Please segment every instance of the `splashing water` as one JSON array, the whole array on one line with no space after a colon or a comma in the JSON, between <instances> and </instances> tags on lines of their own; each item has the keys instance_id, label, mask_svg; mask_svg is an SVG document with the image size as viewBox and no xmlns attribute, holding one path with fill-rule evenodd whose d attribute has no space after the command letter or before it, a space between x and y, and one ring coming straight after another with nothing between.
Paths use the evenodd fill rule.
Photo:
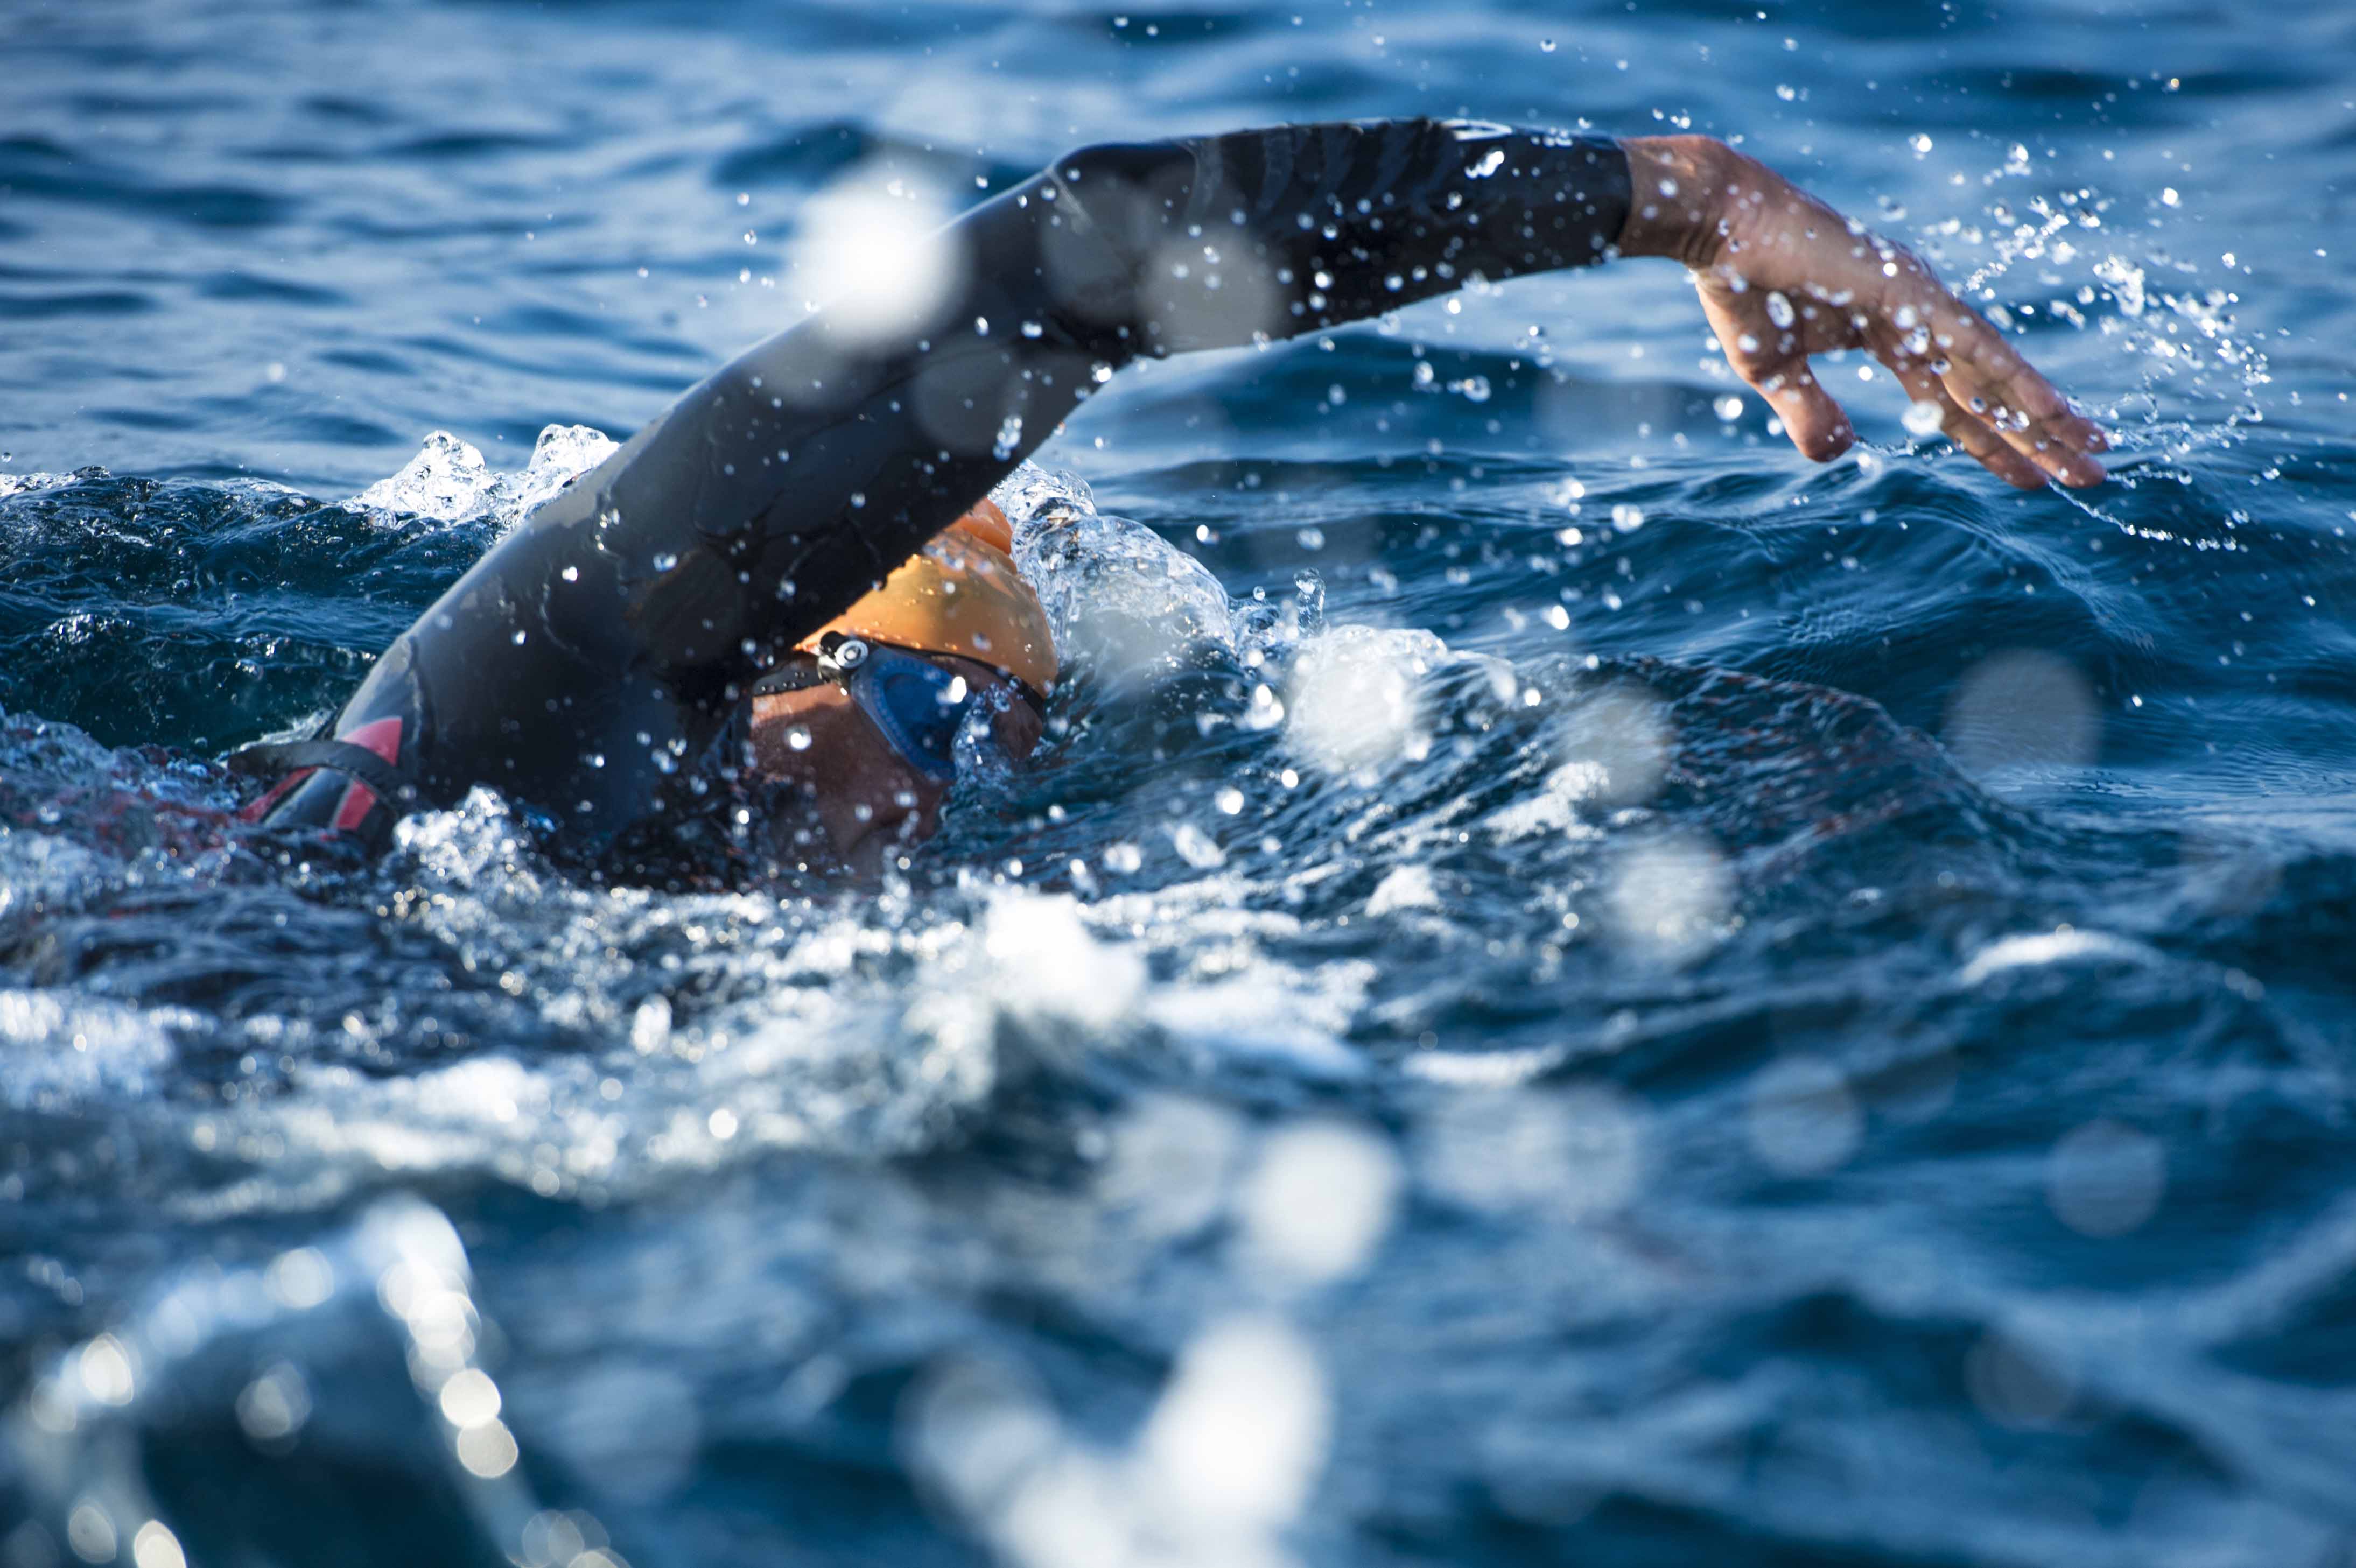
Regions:
<instances>
[{"instance_id":1,"label":"splashing water","mask_svg":"<svg viewBox=\"0 0 2356 1568\"><path fill-rule=\"evenodd\" d=\"M616 443L600 432L582 425L550 425L541 430L525 470L512 475L493 472L477 448L442 430L429 433L416 456L398 473L366 488L348 504L389 525L416 521L447 525L488 521L503 532L618 449Z\"/></svg>"},{"instance_id":2,"label":"splashing water","mask_svg":"<svg viewBox=\"0 0 2356 1568\"><path fill-rule=\"evenodd\" d=\"M1878 13L1620 18L1533 50L1527 15L1458 6L1440 35L1350 6L1274 17L996 14L989 29L808 6L709 36L627 2L567 19L561 72L529 12L351 9L55 16L9 33L15 130L0 145L0 304L14 371L0 488L0 1563L453 1562L1514 1563L1543 1559L2335 1562L2348 1543L2349 989L2351 519L2343 246L2317 224L2351 76L2340 35L2293 11L2274 35L2189 12L2123 32L2063 10L1901 25ZM999 488L1066 660L1039 755L1016 767L966 735L939 838L873 889L820 878L719 895L603 888L548 862L518 810L490 793L413 820L373 867L244 832L221 752L335 710L378 653L498 534L807 295L836 330L910 328L933 212L1010 186L1065 145L1461 101L1494 114L1601 80L1602 128L1735 133L1931 258L2121 436L2115 485L2081 497L2008 493L1850 362L1862 457L1807 469L1701 340L1688 290L1638 265L1509 283L1268 350L1144 365L1103 383L1052 448ZM1218 270L1220 310L1254 320L1273 295L1209 215L1167 265ZM938 388L910 388L937 432L979 453L1007 433Z\"/></svg>"}]
</instances>

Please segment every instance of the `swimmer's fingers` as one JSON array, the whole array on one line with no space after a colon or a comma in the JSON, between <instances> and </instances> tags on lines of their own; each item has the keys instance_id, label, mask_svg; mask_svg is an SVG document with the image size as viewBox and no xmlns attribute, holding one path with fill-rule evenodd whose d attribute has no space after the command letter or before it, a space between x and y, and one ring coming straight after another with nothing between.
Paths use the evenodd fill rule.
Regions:
<instances>
[{"instance_id":1,"label":"swimmer's fingers","mask_svg":"<svg viewBox=\"0 0 2356 1568\"><path fill-rule=\"evenodd\" d=\"M1700 294L1705 315L1724 348L1730 364L1773 409L1796 449L1815 462L1829 461L1855 444L1855 431L1845 411L1819 382L1797 337L1746 308L1751 296L1704 289Z\"/></svg>"},{"instance_id":2,"label":"swimmer's fingers","mask_svg":"<svg viewBox=\"0 0 2356 1568\"><path fill-rule=\"evenodd\" d=\"M2083 487L2102 484L2107 472L2091 454L2107 448L2107 439L2098 427L2072 408L2067 399L2018 353L1996 330L1958 303L1963 317L1947 335L1945 368L1940 379L1949 401L1994 432L2019 455L2066 486Z\"/></svg>"},{"instance_id":3,"label":"swimmer's fingers","mask_svg":"<svg viewBox=\"0 0 2356 1568\"><path fill-rule=\"evenodd\" d=\"M1929 403L1941 409L1940 432L1993 473L2017 488L2033 490L2044 488L2046 474L2008 444L1995 430L1957 403L1930 368L1917 362L1887 361L1915 404Z\"/></svg>"}]
</instances>

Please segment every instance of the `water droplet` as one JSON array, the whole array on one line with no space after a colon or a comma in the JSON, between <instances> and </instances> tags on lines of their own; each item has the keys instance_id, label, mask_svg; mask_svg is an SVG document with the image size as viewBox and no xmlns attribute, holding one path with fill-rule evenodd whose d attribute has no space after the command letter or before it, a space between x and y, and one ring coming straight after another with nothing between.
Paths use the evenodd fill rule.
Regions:
<instances>
[{"instance_id":1,"label":"water droplet","mask_svg":"<svg viewBox=\"0 0 2356 1568\"><path fill-rule=\"evenodd\" d=\"M2082 1234L2101 1238L2125 1235L2139 1228L2157 1211L2166 1187L2166 1157L2160 1142L2147 1134L2116 1122L2096 1121L2082 1125L2062 1138L2053 1150L2048 1179L2048 1198L2058 1219Z\"/></svg>"},{"instance_id":2,"label":"water droplet","mask_svg":"<svg viewBox=\"0 0 2356 1568\"><path fill-rule=\"evenodd\" d=\"M151 1520L141 1526L134 1537L132 1556L134 1568L186 1568L185 1553L173 1531L159 1520Z\"/></svg>"},{"instance_id":3,"label":"water droplet","mask_svg":"<svg viewBox=\"0 0 2356 1568\"><path fill-rule=\"evenodd\" d=\"M1795 1055L1781 1059L1760 1072L1751 1083L1747 1108L1747 1129L1753 1152L1769 1167L1783 1175L1798 1177L1820 1174L1841 1166L1855 1153L1863 1135L1863 1116L1843 1073L1832 1063L1817 1056Z\"/></svg>"}]
</instances>

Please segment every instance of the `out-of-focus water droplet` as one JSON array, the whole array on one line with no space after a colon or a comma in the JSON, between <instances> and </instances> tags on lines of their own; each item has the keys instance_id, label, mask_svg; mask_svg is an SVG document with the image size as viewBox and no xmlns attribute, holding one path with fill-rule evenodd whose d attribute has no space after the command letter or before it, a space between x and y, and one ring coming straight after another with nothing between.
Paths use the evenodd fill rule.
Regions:
<instances>
[{"instance_id":1,"label":"out-of-focus water droplet","mask_svg":"<svg viewBox=\"0 0 2356 1568\"><path fill-rule=\"evenodd\" d=\"M85 1563L95 1564L113 1562L119 1550L118 1533L112 1519L97 1501L86 1497L77 1502L69 1514L67 1524L67 1542L74 1553Z\"/></svg>"},{"instance_id":2,"label":"out-of-focus water droplet","mask_svg":"<svg viewBox=\"0 0 2356 1568\"><path fill-rule=\"evenodd\" d=\"M151 1520L141 1525L134 1536L132 1555L134 1568L186 1568L186 1558L182 1548L173 1531L159 1520Z\"/></svg>"},{"instance_id":3,"label":"out-of-focus water droplet","mask_svg":"<svg viewBox=\"0 0 2356 1568\"><path fill-rule=\"evenodd\" d=\"M1224 1211L1229 1181L1243 1149L1244 1133L1232 1114L1193 1097L1158 1093L1143 1096L1113 1130L1108 1155L1096 1179L1097 1195L1106 1206L1119 1211L1150 1240L1183 1236L1197 1232Z\"/></svg>"},{"instance_id":4,"label":"out-of-focus water droplet","mask_svg":"<svg viewBox=\"0 0 2356 1568\"><path fill-rule=\"evenodd\" d=\"M466 1368L454 1374L444 1384L436 1400L444 1417L455 1426L463 1428L479 1425L498 1416L503 1404L502 1395L488 1375L477 1368Z\"/></svg>"},{"instance_id":5,"label":"out-of-focus water droplet","mask_svg":"<svg viewBox=\"0 0 2356 1568\"><path fill-rule=\"evenodd\" d=\"M672 1009L666 997L655 996L640 1003L633 1015L630 1036L632 1045L641 1054L649 1054L661 1049L669 1042L672 1026Z\"/></svg>"},{"instance_id":6,"label":"out-of-focus water droplet","mask_svg":"<svg viewBox=\"0 0 2356 1568\"><path fill-rule=\"evenodd\" d=\"M1239 1194L1246 1259L1260 1272L1312 1285L1345 1278L1363 1268L1388 1230L1398 1178L1398 1163L1387 1140L1363 1129L1336 1123L1312 1123L1283 1128L1267 1139L1258 1165Z\"/></svg>"},{"instance_id":7,"label":"out-of-focus water droplet","mask_svg":"<svg viewBox=\"0 0 2356 1568\"><path fill-rule=\"evenodd\" d=\"M84 1390L92 1400L102 1404L116 1406L128 1404L135 1393L136 1368L128 1347L111 1334L101 1334L87 1343L78 1354L77 1370Z\"/></svg>"},{"instance_id":8,"label":"out-of-focus water droplet","mask_svg":"<svg viewBox=\"0 0 2356 1568\"><path fill-rule=\"evenodd\" d=\"M1197 869L1211 869L1226 864L1226 855L1216 843L1193 823L1181 823L1170 830L1173 845L1182 859Z\"/></svg>"},{"instance_id":9,"label":"out-of-focus water droplet","mask_svg":"<svg viewBox=\"0 0 2356 1568\"><path fill-rule=\"evenodd\" d=\"M505 1424L494 1419L485 1424L468 1427L459 1433L454 1446L460 1463L471 1474L483 1479L495 1479L507 1474L514 1466L519 1455L516 1442Z\"/></svg>"},{"instance_id":10,"label":"out-of-focus water droplet","mask_svg":"<svg viewBox=\"0 0 2356 1568\"><path fill-rule=\"evenodd\" d=\"M2050 1355L2035 1350L2002 1331L1993 1328L1974 1344L1965 1356L1965 1381L1974 1403L1991 1420L2003 1426L2026 1431L2051 1429L2066 1418L2076 1401L2076 1380Z\"/></svg>"},{"instance_id":11,"label":"out-of-focus water droplet","mask_svg":"<svg viewBox=\"0 0 2356 1568\"><path fill-rule=\"evenodd\" d=\"M1743 402L1740 396L1728 393L1714 400L1713 410L1721 421L1730 423L1739 420L1743 411Z\"/></svg>"},{"instance_id":12,"label":"out-of-focus water droplet","mask_svg":"<svg viewBox=\"0 0 2356 1568\"><path fill-rule=\"evenodd\" d=\"M1944 422L1944 411L1941 405L1932 400L1921 400L1911 402L1902 417L1903 427L1912 434L1919 438L1927 438L1939 432Z\"/></svg>"},{"instance_id":13,"label":"out-of-focus water droplet","mask_svg":"<svg viewBox=\"0 0 2356 1568\"><path fill-rule=\"evenodd\" d=\"M1625 851L1610 886L1609 896L1615 937L1633 955L1675 965L1699 956L1719 940L1720 927L1732 907L1731 879L1720 856L1698 838L1671 837L1634 845Z\"/></svg>"},{"instance_id":14,"label":"out-of-focus water droplet","mask_svg":"<svg viewBox=\"0 0 2356 1568\"><path fill-rule=\"evenodd\" d=\"M291 1362L280 1361L266 1369L241 1390L233 1405L241 1427L254 1440L263 1444L281 1442L300 1431L308 1420L313 1404L306 1379Z\"/></svg>"},{"instance_id":15,"label":"out-of-focus water droplet","mask_svg":"<svg viewBox=\"0 0 2356 1568\"><path fill-rule=\"evenodd\" d=\"M1450 1092L1419 1124L1416 1146L1419 1171L1427 1187L1449 1200L1501 1216L1545 1212L1578 1221L1620 1211L1633 1200L1642 1185L1650 1130L1643 1108L1616 1088L1580 1084L1566 1090L1543 1087L1471 1088Z\"/></svg>"},{"instance_id":16,"label":"out-of-focus water droplet","mask_svg":"<svg viewBox=\"0 0 2356 1568\"><path fill-rule=\"evenodd\" d=\"M1787 1056L1762 1069L1751 1082L1747 1094L1746 1129L1752 1150L1764 1164L1779 1174L1798 1177L1822 1174L1844 1165L1856 1151L1863 1134L1863 1115L1845 1076L1836 1065L1819 1057Z\"/></svg>"},{"instance_id":17,"label":"out-of-focus water droplet","mask_svg":"<svg viewBox=\"0 0 2356 1568\"><path fill-rule=\"evenodd\" d=\"M2074 1129L2055 1146L2048 1169L2048 1198L2056 1217L2072 1229L2089 1237L2105 1238L2125 1235L2141 1227L2158 1209L2167 1183L2166 1152L2158 1139L2134 1127L2099 1119Z\"/></svg>"},{"instance_id":18,"label":"out-of-focus water droplet","mask_svg":"<svg viewBox=\"0 0 2356 1568\"><path fill-rule=\"evenodd\" d=\"M962 283L967 260L957 238L943 229L950 205L931 187L869 166L855 169L804 204L792 252L800 293L824 302L828 328L856 347L913 339L935 325Z\"/></svg>"},{"instance_id":19,"label":"out-of-focus water droplet","mask_svg":"<svg viewBox=\"0 0 2356 1568\"><path fill-rule=\"evenodd\" d=\"M289 1251L274 1259L264 1276L272 1295L284 1306L294 1310L307 1310L327 1302L335 1286L335 1273L327 1257L315 1248L305 1247Z\"/></svg>"},{"instance_id":20,"label":"out-of-focus water droplet","mask_svg":"<svg viewBox=\"0 0 2356 1568\"><path fill-rule=\"evenodd\" d=\"M1965 674L1950 706L1944 739L1965 770L1980 774L2011 765L2072 767L2091 765L2099 754L2104 731L2101 712L2085 678L2068 659L2038 650L2011 650L1988 658Z\"/></svg>"},{"instance_id":21,"label":"out-of-focus water droplet","mask_svg":"<svg viewBox=\"0 0 2356 1568\"><path fill-rule=\"evenodd\" d=\"M1342 627L1311 644L1295 663L1289 698L1289 737L1313 763L1346 773L1429 751L1419 731L1421 688L1418 677L1440 645L1428 634L1389 634L1365 627Z\"/></svg>"},{"instance_id":22,"label":"out-of-focus water droplet","mask_svg":"<svg viewBox=\"0 0 2356 1568\"><path fill-rule=\"evenodd\" d=\"M1313 1349L1290 1328L1272 1319L1246 1318L1217 1325L1189 1344L1139 1441L1140 1455L1179 1511L1263 1529L1280 1525L1297 1515L1324 1459L1332 1413L1323 1373Z\"/></svg>"}]
</instances>

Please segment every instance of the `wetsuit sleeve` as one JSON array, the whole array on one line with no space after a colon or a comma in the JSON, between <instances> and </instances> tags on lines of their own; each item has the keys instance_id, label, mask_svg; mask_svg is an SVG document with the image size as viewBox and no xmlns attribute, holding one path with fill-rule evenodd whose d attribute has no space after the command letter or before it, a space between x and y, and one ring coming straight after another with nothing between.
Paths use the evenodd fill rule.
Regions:
<instances>
[{"instance_id":1,"label":"wetsuit sleeve","mask_svg":"<svg viewBox=\"0 0 2356 1568\"><path fill-rule=\"evenodd\" d=\"M1033 450L1112 371L1136 357L1269 341L1367 317L1467 283L1593 263L1610 252L1628 212L1628 163L1611 140L1422 120L1289 127L1079 152L959 218L942 233L958 281L942 302L880 334L819 314L750 350L701 384L490 550L388 653L337 721L336 735L381 755L415 782L418 801L447 805L477 783L500 787L592 848L731 782L742 760L728 737L744 689L766 664L869 590ZM381 839L394 812L368 784L327 766L284 781L256 809L273 825L340 827Z\"/></svg>"}]
</instances>

